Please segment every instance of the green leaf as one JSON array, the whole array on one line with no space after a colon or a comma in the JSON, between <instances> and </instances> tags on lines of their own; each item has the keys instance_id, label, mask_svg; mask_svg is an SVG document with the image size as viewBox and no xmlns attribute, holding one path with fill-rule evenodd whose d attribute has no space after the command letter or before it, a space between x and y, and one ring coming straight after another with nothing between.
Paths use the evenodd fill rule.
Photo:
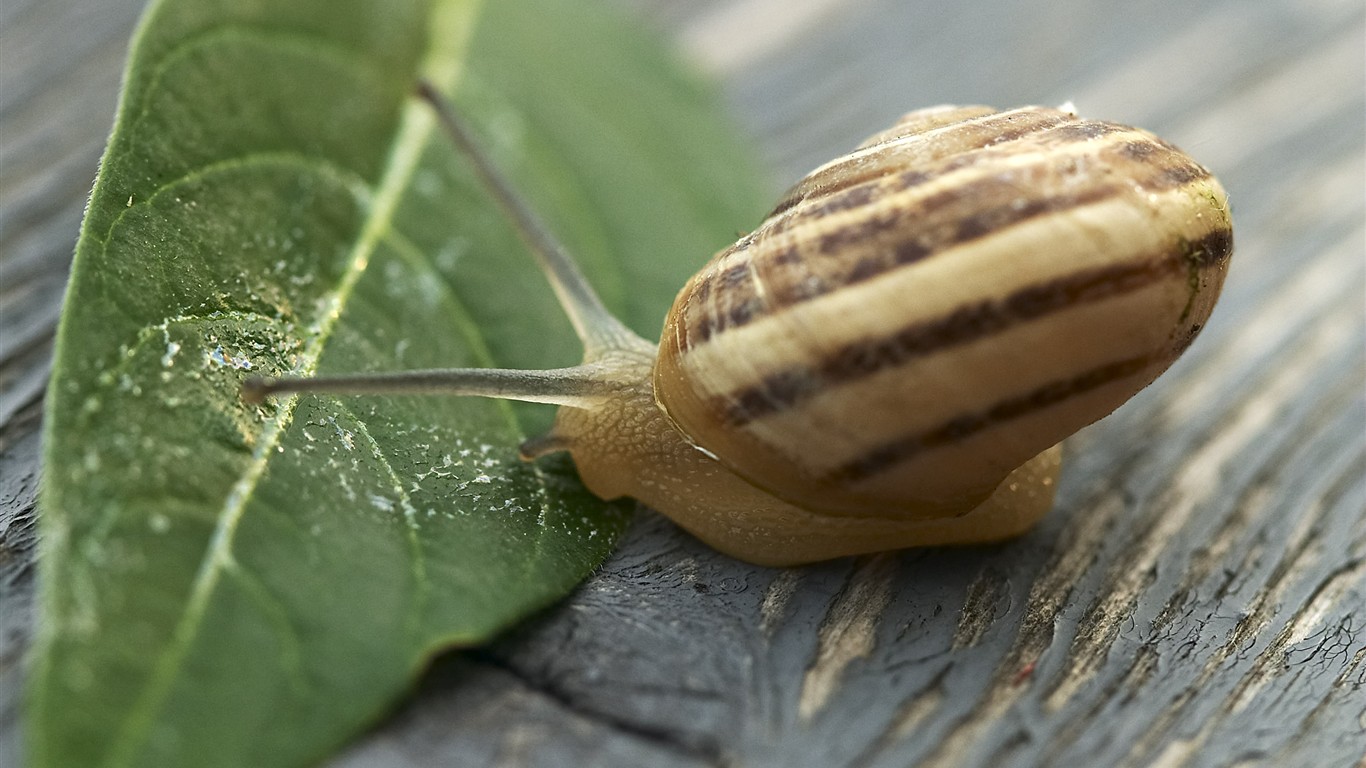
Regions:
<instances>
[{"instance_id":1,"label":"green leaf","mask_svg":"<svg viewBox=\"0 0 1366 768\"><path fill-rule=\"evenodd\" d=\"M751 166L715 112L713 99L662 55L660 41L594 4L535 0L478 3L455 0L163 0L150 6L134 44L119 113L78 242L49 395L42 513L41 619L31 678L28 739L33 766L292 765L314 761L383 712L437 649L481 641L565 594L610 551L628 509L591 498L564 463L521 464L514 456L519 440L546 427L550 413L476 398L302 398L259 408L241 404L237 388L247 372L330 372L469 365L544 367L576 363L581 349L536 268L411 89L420 75L453 93L494 156L577 255L607 303L642 334L653 338L682 280L763 210Z\"/></svg>"}]
</instances>

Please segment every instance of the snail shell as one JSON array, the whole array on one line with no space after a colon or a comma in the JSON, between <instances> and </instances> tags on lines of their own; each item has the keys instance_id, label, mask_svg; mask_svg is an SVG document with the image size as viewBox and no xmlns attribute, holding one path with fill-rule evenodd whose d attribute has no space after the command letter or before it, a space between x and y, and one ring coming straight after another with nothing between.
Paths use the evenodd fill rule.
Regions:
<instances>
[{"instance_id":1,"label":"snail shell","mask_svg":"<svg viewBox=\"0 0 1366 768\"><path fill-rule=\"evenodd\" d=\"M1146 132L1116 124L1081 120L1069 112L1035 107L999 112L983 107L944 107L912 113L853 152L816 170L793 187L759 228L717 256L682 290L667 318L654 377L658 400L681 431L743 477L782 498L825 513L855 515L897 509L912 517L954 515L976 506L1014 469L1075 431L1112 411L1165 370L1197 335L1218 294L1233 241L1224 193L1209 173L1182 152Z\"/></svg>"},{"instance_id":2,"label":"snail shell","mask_svg":"<svg viewBox=\"0 0 1366 768\"><path fill-rule=\"evenodd\" d=\"M526 457L568 449L587 487L602 498L633 496L724 552L758 564L781 565L911 546L991 541L1025 532L1051 507L1060 460L1059 441L1115 409L1165 370L1193 341L1214 306L1232 251L1232 230L1225 193L1210 173L1178 149L1146 132L1049 108L940 107L912 112L850 153L817 169L793 186L758 228L715 256L677 295L657 346L634 335L607 313L578 270L473 144L469 133L428 86L423 91L536 254L586 345L583 365L554 371L459 369L364 377L249 381L250 397L281 391L436 391L560 403L552 434L522 445Z\"/></svg>"}]
</instances>

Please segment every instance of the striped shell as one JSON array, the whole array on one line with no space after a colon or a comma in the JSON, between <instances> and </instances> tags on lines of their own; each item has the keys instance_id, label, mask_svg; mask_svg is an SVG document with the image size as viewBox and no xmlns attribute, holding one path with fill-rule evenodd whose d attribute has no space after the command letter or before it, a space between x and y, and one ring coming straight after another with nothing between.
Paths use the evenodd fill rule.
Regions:
<instances>
[{"instance_id":1,"label":"striped shell","mask_svg":"<svg viewBox=\"0 0 1366 768\"><path fill-rule=\"evenodd\" d=\"M653 373L656 400L686 438L749 482L804 509L840 515L897 514L928 518L962 514L988 497L1009 472L1077 430L1109 413L1164 371L1195 338L1218 296L1233 244L1226 196L1216 180L1182 151L1144 131L1045 108L942 107L913 112L854 151L816 170L793 187L759 228L716 256L680 293L667 319Z\"/></svg>"}]
</instances>

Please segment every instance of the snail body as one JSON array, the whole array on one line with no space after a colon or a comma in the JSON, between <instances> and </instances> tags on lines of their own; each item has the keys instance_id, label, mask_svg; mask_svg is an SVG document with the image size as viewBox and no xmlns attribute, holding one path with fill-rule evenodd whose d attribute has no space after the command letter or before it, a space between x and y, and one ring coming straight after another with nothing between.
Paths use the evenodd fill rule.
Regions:
<instances>
[{"instance_id":1,"label":"snail body","mask_svg":"<svg viewBox=\"0 0 1366 768\"><path fill-rule=\"evenodd\" d=\"M983 107L941 107L909 113L891 128L797 182L756 230L716 255L678 294L658 345L638 338L608 314L571 262L468 140L468 132L440 101L426 94L537 254L586 345L584 365L552 372L441 371L335 379L257 381L253 394L287 390L444 391L560 403L552 433L522 446L526 458L568 449L586 486L601 498L635 497L723 552L762 565L785 565L900 547L993 541L1023 533L1051 508L1062 439L1112 411L1164 371L1195 338L1217 299L1233 244L1226 197L1217 180L1180 150L1137 128L1080 119L1068 110L1031 107L1003 112Z\"/></svg>"},{"instance_id":2,"label":"snail body","mask_svg":"<svg viewBox=\"0 0 1366 768\"><path fill-rule=\"evenodd\" d=\"M1024 533L1051 508L1061 452L1054 446L1014 471L996 492L963 516L915 517L876 510L860 516L827 514L776 495L746 479L681 432L657 404L652 389L636 384L654 368L653 348L614 359L612 368L631 383L595 407L561 407L552 434L570 452L584 484L601 499L631 497L660 512L717 550L755 564L775 566L801 564L847 555L919 546L977 543L1008 538ZM528 459L540 454L533 441L523 450Z\"/></svg>"}]
</instances>

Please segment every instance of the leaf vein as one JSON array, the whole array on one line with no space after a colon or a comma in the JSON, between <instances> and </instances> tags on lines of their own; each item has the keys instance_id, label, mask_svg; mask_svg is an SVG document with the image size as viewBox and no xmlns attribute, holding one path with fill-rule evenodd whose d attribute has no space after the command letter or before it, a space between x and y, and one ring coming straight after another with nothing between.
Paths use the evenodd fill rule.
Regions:
<instances>
[{"instance_id":1,"label":"leaf vein","mask_svg":"<svg viewBox=\"0 0 1366 768\"><path fill-rule=\"evenodd\" d=\"M360 205L365 206L371 203L370 185L358 174L324 158L305 155L301 153L277 150L246 154L223 159L193 169L156 187L152 194L127 206L117 214L102 238L97 236L96 241L102 249L107 247L125 216L146 206L150 206L157 200L183 186L204 180L217 173L253 168L277 167L282 168L292 167L311 172L323 179L350 191Z\"/></svg>"},{"instance_id":2,"label":"leaf vein","mask_svg":"<svg viewBox=\"0 0 1366 768\"><path fill-rule=\"evenodd\" d=\"M399 499L399 504L405 519L405 536L412 554L412 576L414 584L413 596L405 622L406 634L415 647L420 646L422 617L427 604L431 586L427 574L427 561L420 534L421 529L416 510L409 495L388 456L370 431L367 422L351 408L340 401L336 401L337 408L351 417L370 449L373 458L380 462Z\"/></svg>"},{"instance_id":3,"label":"leaf vein","mask_svg":"<svg viewBox=\"0 0 1366 768\"><path fill-rule=\"evenodd\" d=\"M268 27L240 22L232 22L208 26L170 48L152 65L145 86L139 94L136 115L128 125L125 135L142 135L141 126L151 112L151 97L161 90L162 81L173 67L198 49L235 38L255 42L267 41L282 48L305 53L343 69L350 70L359 77L379 77L378 67L357 52L333 43L326 38L301 31Z\"/></svg>"},{"instance_id":4,"label":"leaf vein","mask_svg":"<svg viewBox=\"0 0 1366 768\"><path fill-rule=\"evenodd\" d=\"M294 692L302 697L311 689L303 672L301 642L297 632L289 620L291 613L266 585L263 580L254 575L234 557L225 567L225 571L236 580L245 594L257 604L262 614L271 625L275 626L281 641L280 664Z\"/></svg>"}]
</instances>

